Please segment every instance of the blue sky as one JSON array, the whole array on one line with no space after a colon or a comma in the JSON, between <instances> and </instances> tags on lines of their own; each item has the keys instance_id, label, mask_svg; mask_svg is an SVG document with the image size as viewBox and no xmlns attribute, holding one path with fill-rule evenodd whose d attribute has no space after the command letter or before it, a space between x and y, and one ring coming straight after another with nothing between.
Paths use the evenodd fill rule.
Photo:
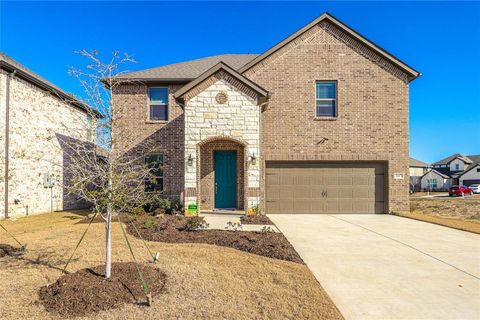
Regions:
<instances>
[{"instance_id":1,"label":"blue sky","mask_svg":"<svg viewBox=\"0 0 480 320\"><path fill-rule=\"evenodd\" d=\"M133 54L138 62L129 69L135 70L207 56L228 53L261 53L294 32L325 11L329 12L358 32L420 71L423 75L410 85L410 119L411 155L423 161L432 162L453 153L480 154L480 2L243 2L66 2L16 2L0 1L0 50L4 52L65 90L78 94L82 93L78 83L67 74L68 65L82 66L85 62L73 53L81 49L95 49L107 54L115 50Z\"/></svg>"}]
</instances>

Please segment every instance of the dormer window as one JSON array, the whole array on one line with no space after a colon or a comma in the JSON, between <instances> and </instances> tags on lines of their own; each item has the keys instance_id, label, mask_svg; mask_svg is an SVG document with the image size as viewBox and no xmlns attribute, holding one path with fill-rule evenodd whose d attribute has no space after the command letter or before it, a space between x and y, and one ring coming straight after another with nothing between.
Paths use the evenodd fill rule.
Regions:
<instances>
[{"instance_id":1,"label":"dormer window","mask_svg":"<svg viewBox=\"0 0 480 320\"><path fill-rule=\"evenodd\" d=\"M460 166L457 162L455 165L455 171L459 171L460 170Z\"/></svg>"}]
</instances>

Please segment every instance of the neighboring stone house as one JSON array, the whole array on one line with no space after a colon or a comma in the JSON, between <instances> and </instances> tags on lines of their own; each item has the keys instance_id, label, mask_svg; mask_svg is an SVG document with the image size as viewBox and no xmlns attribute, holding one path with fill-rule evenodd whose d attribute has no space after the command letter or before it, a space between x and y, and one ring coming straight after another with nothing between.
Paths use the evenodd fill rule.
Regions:
<instances>
[{"instance_id":1,"label":"neighboring stone house","mask_svg":"<svg viewBox=\"0 0 480 320\"><path fill-rule=\"evenodd\" d=\"M114 133L126 127L135 129L138 138L124 137L124 153L131 152L142 141L154 142L154 147L144 151L147 161L155 160L159 168L156 190L162 190L166 197L183 200L186 205L197 204L200 210L232 209L243 210L258 207L268 213L381 213L409 210L409 92L409 83L419 76L418 72L351 29L330 15L326 13L260 55L245 54L216 56L158 67L122 75L121 80L131 82L115 87L113 94L113 110L123 110Z\"/></svg>"},{"instance_id":2,"label":"neighboring stone house","mask_svg":"<svg viewBox=\"0 0 480 320\"><path fill-rule=\"evenodd\" d=\"M456 153L432 164L431 166L436 173L436 177L431 177L431 174L425 175L421 178L422 189L435 189L445 191L452 185L464 185L468 186L474 184L480 184L480 155L465 155Z\"/></svg>"},{"instance_id":3,"label":"neighboring stone house","mask_svg":"<svg viewBox=\"0 0 480 320\"><path fill-rule=\"evenodd\" d=\"M429 166L427 163L421 161L411 157L410 158L409 172L410 182L410 191L419 191L421 188L421 179L424 174L428 172Z\"/></svg>"},{"instance_id":4,"label":"neighboring stone house","mask_svg":"<svg viewBox=\"0 0 480 320\"><path fill-rule=\"evenodd\" d=\"M4 54L0 52L0 143L2 151L0 155L0 218L22 216L59 210L84 208L88 204L69 194L62 186L67 178L68 159L62 149L62 143L67 139L95 142L94 120L90 119L85 106L60 89Z\"/></svg>"}]
</instances>

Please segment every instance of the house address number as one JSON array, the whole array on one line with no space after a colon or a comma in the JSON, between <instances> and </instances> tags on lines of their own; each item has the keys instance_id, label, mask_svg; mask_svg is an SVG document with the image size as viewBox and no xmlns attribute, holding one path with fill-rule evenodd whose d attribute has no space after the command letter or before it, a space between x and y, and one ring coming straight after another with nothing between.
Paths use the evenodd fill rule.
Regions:
<instances>
[{"instance_id":1,"label":"house address number","mask_svg":"<svg viewBox=\"0 0 480 320\"><path fill-rule=\"evenodd\" d=\"M404 178L404 174L402 173L396 172L398 173L394 173L394 179L397 180L403 180Z\"/></svg>"}]
</instances>

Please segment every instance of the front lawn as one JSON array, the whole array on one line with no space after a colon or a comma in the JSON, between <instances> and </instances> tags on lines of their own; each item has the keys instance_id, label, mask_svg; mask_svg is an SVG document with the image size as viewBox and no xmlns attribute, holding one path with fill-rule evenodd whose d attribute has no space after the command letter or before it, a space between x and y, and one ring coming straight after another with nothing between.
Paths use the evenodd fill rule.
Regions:
<instances>
[{"instance_id":1,"label":"front lawn","mask_svg":"<svg viewBox=\"0 0 480 320\"><path fill-rule=\"evenodd\" d=\"M151 307L128 303L111 310L91 314L87 319L301 319L342 319L341 315L307 267L303 264L264 257L225 247L198 243L178 244L155 242L148 242L153 252L160 252L160 258L156 265L166 276L165 289L154 298ZM38 302L40 288L55 281L64 275L61 270L87 225L76 223L86 216L76 213L61 212L21 218L16 221L0 222L28 246L26 253L22 256L8 254L0 258L0 319L56 319L61 318L50 313ZM69 268L71 272L104 264L104 224L96 223L92 225ZM131 258L119 224L115 221L112 232L114 262L130 262ZM150 258L141 241L131 236L130 241L138 259L144 266ZM0 243L16 247L15 242L0 230Z\"/></svg>"},{"instance_id":2,"label":"front lawn","mask_svg":"<svg viewBox=\"0 0 480 320\"><path fill-rule=\"evenodd\" d=\"M468 231L476 233L480 233L480 195L474 195L476 196L461 198L454 197L428 198L410 198L410 213L400 214L403 216L411 218L434 223L462 230Z\"/></svg>"}]
</instances>

